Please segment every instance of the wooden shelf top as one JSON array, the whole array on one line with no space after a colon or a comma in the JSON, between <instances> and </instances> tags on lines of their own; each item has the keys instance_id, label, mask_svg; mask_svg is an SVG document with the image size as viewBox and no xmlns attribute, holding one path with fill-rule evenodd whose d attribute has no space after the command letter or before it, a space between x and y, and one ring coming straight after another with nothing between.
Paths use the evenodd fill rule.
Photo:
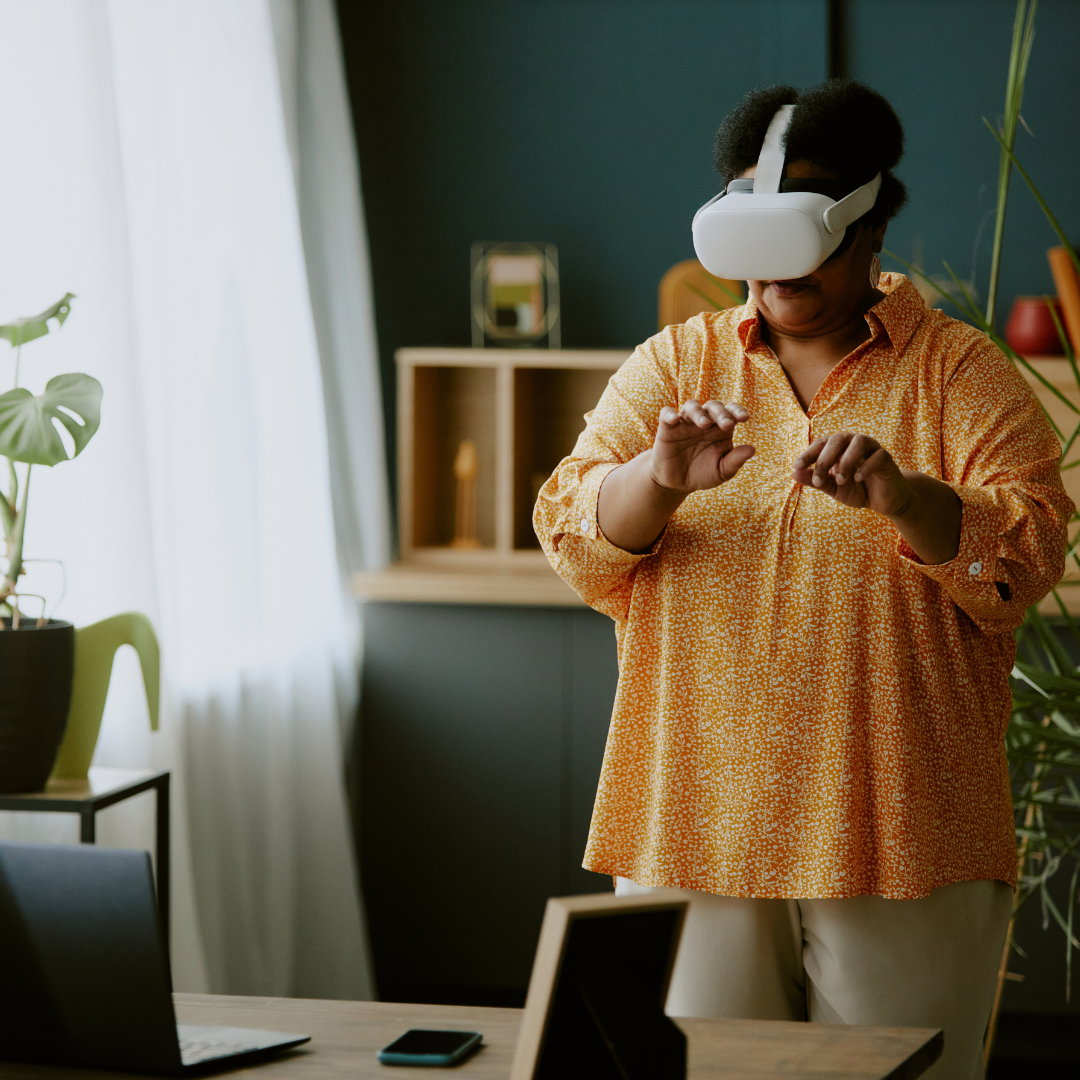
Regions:
<instances>
[{"instance_id":1,"label":"wooden shelf top","mask_svg":"<svg viewBox=\"0 0 1080 1080\"><path fill-rule=\"evenodd\" d=\"M599 369L616 369L633 353L633 348L614 350L495 348L406 347L397 349L395 356L399 364L418 366L513 367Z\"/></svg>"},{"instance_id":2,"label":"wooden shelf top","mask_svg":"<svg viewBox=\"0 0 1080 1080\"><path fill-rule=\"evenodd\" d=\"M412 562L396 564L383 571L353 573L352 580L354 597L364 600L423 603L583 607L583 602L547 564L530 561L526 565L516 566L508 565L489 567Z\"/></svg>"}]
</instances>

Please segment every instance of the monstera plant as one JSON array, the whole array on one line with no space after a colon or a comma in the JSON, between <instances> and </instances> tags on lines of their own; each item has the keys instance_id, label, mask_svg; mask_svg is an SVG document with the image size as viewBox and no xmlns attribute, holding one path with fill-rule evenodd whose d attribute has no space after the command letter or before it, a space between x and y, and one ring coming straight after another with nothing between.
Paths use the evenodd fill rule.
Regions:
<instances>
[{"instance_id":1,"label":"monstera plant","mask_svg":"<svg viewBox=\"0 0 1080 1080\"><path fill-rule=\"evenodd\" d=\"M10 342L14 356L13 388L0 395L0 456L7 458L6 485L0 484L0 517L6 542L7 563L0 589L0 637L0 792L36 791L44 787L62 739L71 701L74 670L75 631L70 623L45 617L45 599L39 596L42 611L35 621L21 618L20 601L30 596L19 583L24 574L24 546L31 476L35 465L53 466L82 452L99 427L102 385L86 374L62 374L50 379L39 396L19 385L22 346L49 333L51 323L61 327L70 313L70 292L45 311L0 326L0 337Z\"/></svg>"},{"instance_id":2,"label":"monstera plant","mask_svg":"<svg viewBox=\"0 0 1080 1080\"><path fill-rule=\"evenodd\" d=\"M51 319L60 327L68 317L73 294L69 293L39 315L21 318L0 327L0 337L8 340L14 350L14 388L0 396L0 454L7 459L7 492L0 492L0 514L6 542L8 565L0 591L0 604L10 612L12 628L20 628L19 579L23 572L23 549L31 472L34 465L53 466L82 452L99 427L102 387L94 377L78 373L57 375L48 381L42 394L36 396L19 385L22 346L49 333ZM57 425L69 434L72 448L70 455ZM16 464L26 465L20 482Z\"/></svg>"}]
</instances>

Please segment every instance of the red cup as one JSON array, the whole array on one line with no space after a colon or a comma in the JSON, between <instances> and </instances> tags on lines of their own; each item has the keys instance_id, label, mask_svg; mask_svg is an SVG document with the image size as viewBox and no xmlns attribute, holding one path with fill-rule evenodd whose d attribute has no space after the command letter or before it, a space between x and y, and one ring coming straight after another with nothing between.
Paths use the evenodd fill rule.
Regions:
<instances>
[{"instance_id":1,"label":"red cup","mask_svg":"<svg viewBox=\"0 0 1080 1080\"><path fill-rule=\"evenodd\" d=\"M1022 296L1015 299L1004 333L1005 340L1018 354L1026 356L1050 356L1063 354L1064 350L1052 317L1046 298L1039 296ZM1057 299L1052 298L1055 311L1064 328L1061 306Z\"/></svg>"}]
</instances>

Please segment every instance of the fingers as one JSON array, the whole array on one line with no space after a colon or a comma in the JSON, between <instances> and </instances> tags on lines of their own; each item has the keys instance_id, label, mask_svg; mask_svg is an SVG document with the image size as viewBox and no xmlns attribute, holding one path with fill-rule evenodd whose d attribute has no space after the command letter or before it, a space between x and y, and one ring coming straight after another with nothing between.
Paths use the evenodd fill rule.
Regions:
<instances>
[{"instance_id":1,"label":"fingers","mask_svg":"<svg viewBox=\"0 0 1080 1080\"><path fill-rule=\"evenodd\" d=\"M740 404L733 402L724 404L714 400L709 400L703 405L691 398L682 407L680 412L683 417L701 428L706 428L715 425L728 434L732 432L737 423L743 422L749 418L749 414Z\"/></svg>"},{"instance_id":2,"label":"fingers","mask_svg":"<svg viewBox=\"0 0 1080 1080\"><path fill-rule=\"evenodd\" d=\"M684 403L680 411L684 419L702 429L712 427L714 422L712 418L696 400L691 399Z\"/></svg>"},{"instance_id":3,"label":"fingers","mask_svg":"<svg viewBox=\"0 0 1080 1080\"><path fill-rule=\"evenodd\" d=\"M855 482L862 482L872 475L885 472L896 467L893 459L884 449L880 448L869 455L854 474Z\"/></svg>"},{"instance_id":4,"label":"fingers","mask_svg":"<svg viewBox=\"0 0 1080 1080\"><path fill-rule=\"evenodd\" d=\"M891 460L873 437L851 432L840 432L814 441L793 464L795 478L799 483L810 484L828 493L862 477L855 475L870 457L883 452L886 459Z\"/></svg>"},{"instance_id":5,"label":"fingers","mask_svg":"<svg viewBox=\"0 0 1080 1080\"><path fill-rule=\"evenodd\" d=\"M814 463L812 485L824 491L842 483L835 467L856 439L866 438L851 432L838 432L827 438Z\"/></svg>"},{"instance_id":6,"label":"fingers","mask_svg":"<svg viewBox=\"0 0 1080 1080\"><path fill-rule=\"evenodd\" d=\"M722 430L732 433L736 424L747 421L750 417L748 412L741 404L734 402L722 403L710 399L702 408Z\"/></svg>"},{"instance_id":7,"label":"fingers","mask_svg":"<svg viewBox=\"0 0 1080 1080\"><path fill-rule=\"evenodd\" d=\"M796 460L793 464L795 471L807 471L816 460L821 451L824 449L827 439L821 438L811 443Z\"/></svg>"},{"instance_id":8,"label":"fingers","mask_svg":"<svg viewBox=\"0 0 1080 1080\"><path fill-rule=\"evenodd\" d=\"M753 457L756 451L752 445L745 444L735 447L723 457L720 463L721 482L726 482L731 479L748 460Z\"/></svg>"},{"instance_id":9,"label":"fingers","mask_svg":"<svg viewBox=\"0 0 1080 1080\"><path fill-rule=\"evenodd\" d=\"M868 436L860 434L854 434L843 450L833 469L833 475L837 484L841 486L850 481L865 461L882 449L875 440Z\"/></svg>"},{"instance_id":10,"label":"fingers","mask_svg":"<svg viewBox=\"0 0 1080 1080\"><path fill-rule=\"evenodd\" d=\"M662 426L670 430L676 428L681 424L691 425L701 430L716 427L724 434L729 435L733 432L736 425L749 420L749 413L743 406L735 402L722 403L714 400L707 401L703 405L693 398L684 403L678 411L667 405L661 410L659 418Z\"/></svg>"},{"instance_id":11,"label":"fingers","mask_svg":"<svg viewBox=\"0 0 1080 1080\"><path fill-rule=\"evenodd\" d=\"M813 468L827 444L828 438L815 439L793 464L794 477L798 483L806 485L811 484L814 474Z\"/></svg>"}]
</instances>

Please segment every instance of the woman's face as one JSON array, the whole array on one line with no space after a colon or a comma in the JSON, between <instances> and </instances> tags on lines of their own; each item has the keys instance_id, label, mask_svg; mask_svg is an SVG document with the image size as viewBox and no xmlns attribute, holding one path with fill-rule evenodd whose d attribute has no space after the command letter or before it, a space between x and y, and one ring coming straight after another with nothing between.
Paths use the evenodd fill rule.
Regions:
<instances>
[{"instance_id":1,"label":"woman's face","mask_svg":"<svg viewBox=\"0 0 1080 1080\"><path fill-rule=\"evenodd\" d=\"M785 334L800 337L815 337L835 332L866 312L881 296L870 286L869 275L872 253L881 250L887 224L872 229L864 222L859 222L856 239L844 253L828 260L811 273L798 279L748 282L749 290L767 324ZM807 161L799 160L785 164L784 178L817 178L836 179L835 175ZM751 167L742 176L753 177L757 167Z\"/></svg>"}]
</instances>

